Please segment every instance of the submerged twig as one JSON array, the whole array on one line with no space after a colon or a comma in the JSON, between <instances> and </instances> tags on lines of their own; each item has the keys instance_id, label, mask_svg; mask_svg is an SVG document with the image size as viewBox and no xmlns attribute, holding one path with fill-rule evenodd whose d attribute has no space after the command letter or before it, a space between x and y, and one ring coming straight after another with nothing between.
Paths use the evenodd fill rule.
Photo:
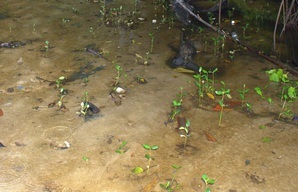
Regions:
<instances>
[{"instance_id":1,"label":"submerged twig","mask_svg":"<svg viewBox=\"0 0 298 192\"><path fill-rule=\"evenodd\" d=\"M215 27L204 20L203 20L199 14L196 14L194 13L188 8L186 6L182 1L183 0L176 0L179 5L184 9L191 15L196 18L196 19L202 23L220 34L224 36L229 40L237 43L246 48L251 52L258 55L263 58L279 67L288 71L295 76L297 76L298 78L298 71L295 70L290 68L290 67L264 54L260 51L256 50L240 41L241 40L237 39L234 38L223 30L220 29Z\"/></svg>"}]
</instances>

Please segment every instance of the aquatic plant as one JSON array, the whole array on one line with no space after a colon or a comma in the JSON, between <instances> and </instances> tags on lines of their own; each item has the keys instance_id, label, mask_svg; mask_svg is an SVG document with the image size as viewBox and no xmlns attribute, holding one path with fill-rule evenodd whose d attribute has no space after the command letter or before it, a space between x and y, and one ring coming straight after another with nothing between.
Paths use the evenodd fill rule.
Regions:
<instances>
[{"instance_id":1,"label":"aquatic plant","mask_svg":"<svg viewBox=\"0 0 298 192\"><path fill-rule=\"evenodd\" d=\"M147 150L149 150L149 154L145 154L145 157L148 161L147 170L147 174L149 174L151 161L155 159L152 158L152 150L156 150L160 147L157 145L153 145L151 146L147 144L143 144L143 148Z\"/></svg>"},{"instance_id":2,"label":"aquatic plant","mask_svg":"<svg viewBox=\"0 0 298 192\"><path fill-rule=\"evenodd\" d=\"M188 119L187 118L185 126L181 127L179 127L179 130L181 130L185 132L183 133L180 132L180 137L184 138L184 149L186 146L187 142L187 138L190 137L189 131L190 125L190 120Z\"/></svg>"},{"instance_id":3,"label":"aquatic plant","mask_svg":"<svg viewBox=\"0 0 298 192\"><path fill-rule=\"evenodd\" d=\"M207 192L211 192L211 189L207 186L209 185L213 185L215 182L215 180L208 177L207 174L203 174L202 177L201 177L204 182L205 186L205 190L203 191Z\"/></svg>"},{"instance_id":4,"label":"aquatic plant","mask_svg":"<svg viewBox=\"0 0 298 192\"><path fill-rule=\"evenodd\" d=\"M219 126L221 125L223 112L224 106L225 106L224 101L226 95L229 98L231 98L230 91L230 89L226 89L225 86L225 84L222 80L221 83L224 86L220 89L221 90L215 91L216 95L218 95L223 96L220 98L222 99L218 101L219 104L221 108L219 120Z\"/></svg>"},{"instance_id":5,"label":"aquatic plant","mask_svg":"<svg viewBox=\"0 0 298 192\"><path fill-rule=\"evenodd\" d=\"M174 164L173 163L172 168L174 168L173 175L172 174L172 178L169 182L168 180L165 184L160 184L160 187L163 189L169 191L167 192L171 192L180 187L179 183L177 182L175 178L178 171L182 166L179 166Z\"/></svg>"}]
</instances>

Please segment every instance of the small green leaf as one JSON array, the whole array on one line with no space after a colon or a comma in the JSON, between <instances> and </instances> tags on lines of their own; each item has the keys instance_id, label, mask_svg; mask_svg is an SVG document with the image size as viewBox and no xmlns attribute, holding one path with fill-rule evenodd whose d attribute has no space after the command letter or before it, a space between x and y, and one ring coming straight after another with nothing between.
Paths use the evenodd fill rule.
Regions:
<instances>
[{"instance_id":1,"label":"small green leaf","mask_svg":"<svg viewBox=\"0 0 298 192\"><path fill-rule=\"evenodd\" d=\"M223 93L223 91L215 91L216 95L222 95Z\"/></svg>"},{"instance_id":2,"label":"small green leaf","mask_svg":"<svg viewBox=\"0 0 298 192\"><path fill-rule=\"evenodd\" d=\"M208 188L206 188L205 192L211 192L211 190L208 186Z\"/></svg>"},{"instance_id":3,"label":"small green leaf","mask_svg":"<svg viewBox=\"0 0 298 192\"><path fill-rule=\"evenodd\" d=\"M173 164L172 167L177 170L181 168L183 166L180 166Z\"/></svg>"},{"instance_id":4,"label":"small green leaf","mask_svg":"<svg viewBox=\"0 0 298 192\"><path fill-rule=\"evenodd\" d=\"M269 97L267 100L269 103L272 103L272 98Z\"/></svg>"},{"instance_id":5,"label":"small green leaf","mask_svg":"<svg viewBox=\"0 0 298 192\"><path fill-rule=\"evenodd\" d=\"M122 154L121 150L116 150L115 152L119 154Z\"/></svg>"},{"instance_id":6,"label":"small green leaf","mask_svg":"<svg viewBox=\"0 0 298 192\"><path fill-rule=\"evenodd\" d=\"M89 159L88 157L83 156L83 160L86 161L90 160Z\"/></svg>"},{"instance_id":7,"label":"small green leaf","mask_svg":"<svg viewBox=\"0 0 298 192\"><path fill-rule=\"evenodd\" d=\"M190 120L188 118L186 121L186 127L189 128L190 126Z\"/></svg>"},{"instance_id":8,"label":"small green leaf","mask_svg":"<svg viewBox=\"0 0 298 192\"><path fill-rule=\"evenodd\" d=\"M203 174L202 177L203 181L206 182L208 182L206 181L210 178L205 174Z\"/></svg>"},{"instance_id":9,"label":"small green leaf","mask_svg":"<svg viewBox=\"0 0 298 192\"><path fill-rule=\"evenodd\" d=\"M296 92L295 87L292 87L292 86L288 88L288 96L292 99L296 98Z\"/></svg>"},{"instance_id":10,"label":"small green leaf","mask_svg":"<svg viewBox=\"0 0 298 192\"><path fill-rule=\"evenodd\" d=\"M261 125L260 124L259 129L265 129L267 127L265 125Z\"/></svg>"},{"instance_id":11,"label":"small green leaf","mask_svg":"<svg viewBox=\"0 0 298 192\"><path fill-rule=\"evenodd\" d=\"M140 167L137 167L133 169L132 172L136 174L142 173L143 171L144 170Z\"/></svg>"},{"instance_id":12,"label":"small green leaf","mask_svg":"<svg viewBox=\"0 0 298 192\"><path fill-rule=\"evenodd\" d=\"M226 96L230 99L232 99L232 96L228 93L226 93Z\"/></svg>"},{"instance_id":13,"label":"small green leaf","mask_svg":"<svg viewBox=\"0 0 298 192\"><path fill-rule=\"evenodd\" d=\"M151 150L157 150L159 147L160 146L154 145L152 147L151 145Z\"/></svg>"},{"instance_id":14,"label":"small green leaf","mask_svg":"<svg viewBox=\"0 0 298 192\"><path fill-rule=\"evenodd\" d=\"M262 142L267 143L272 142L274 140L272 138L268 137L263 137L262 140Z\"/></svg>"},{"instance_id":15,"label":"small green leaf","mask_svg":"<svg viewBox=\"0 0 298 192\"><path fill-rule=\"evenodd\" d=\"M127 143L127 141L123 141L121 145L119 147L119 149L125 148L124 147Z\"/></svg>"},{"instance_id":16,"label":"small green leaf","mask_svg":"<svg viewBox=\"0 0 298 192\"><path fill-rule=\"evenodd\" d=\"M150 145L144 144L143 143L143 148L145 148L147 150L151 150L151 149Z\"/></svg>"},{"instance_id":17,"label":"small green leaf","mask_svg":"<svg viewBox=\"0 0 298 192\"><path fill-rule=\"evenodd\" d=\"M215 180L213 179L209 179L207 183L211 185L213 185L215 182Z\"/></svg>"},{"instance_id":18,"label":"small green leaf","mask_svg":"<svg viewBox=\"0 0 298 192\"><path fill-rule=\"evenodd\" d=\"M151 156L149 154L145 154L145 158L149 160L151 159Z\"/></svg>"}]
</instances>

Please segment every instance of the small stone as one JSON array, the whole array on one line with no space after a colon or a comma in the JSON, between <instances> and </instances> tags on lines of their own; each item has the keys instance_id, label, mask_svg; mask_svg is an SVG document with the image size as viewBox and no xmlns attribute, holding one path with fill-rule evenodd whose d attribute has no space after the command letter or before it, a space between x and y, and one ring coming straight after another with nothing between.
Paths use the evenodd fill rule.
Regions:
<instances>
[{"instance_id":1,"label":"small stone","mask_svg":"<svg viewBox=\"0 0 298 192\"><path fill-rule=\"evenodd\" d=\"M13 93L14 91L14 89L15 88L11 87L7 89L8 94L9 93Z\"/></svg>"}]
</instances>

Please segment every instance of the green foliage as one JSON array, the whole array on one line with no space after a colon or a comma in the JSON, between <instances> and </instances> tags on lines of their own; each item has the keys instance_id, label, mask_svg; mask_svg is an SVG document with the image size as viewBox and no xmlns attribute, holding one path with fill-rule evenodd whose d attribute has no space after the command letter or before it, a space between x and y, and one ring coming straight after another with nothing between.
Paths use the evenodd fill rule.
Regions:
<instances>
[{"instance_id":1,"label":"green foliage","mask_svg":"<svg viewBox=\"0 0 298 192\"><path fill-rule=\"evenodd\" d=\"M216 95L223 96L220 98L222 99L218 101L218 102L221 107L219 122L219 126L221 125L223 112L224 106L225 106L224 103L225 96L226 96L231 99L230 90L231 89L227 89L225 88L225 84L222 80L221 83L223 87L219 90L215 91Z\"/></svg>"},{"instance_id":2,"label":"green foliage","mask_svg":"<svg viewBox=\"0 0 298 192\"><path fill-rule=\"evenodd\" d=\"M202 177L201 177L204 182L205 186L205 192L211 192L211 189L207 186L209 185L213 185L215 182L215 180L208 177L207 174L203 174Z\"/></svg>"},{"instance_id":3,"label":"green foliage","mask_svg":"<svg viewBox=\"0 0 298 192\"><path fill-rule=\"evenodd\" d=\"M124 149L125 145L126 147L127 141L123 141L116 151L115 152L119 154L122 154L126 152L127 150Z\"/></svg>"},{"instance_id":4,"label":"green foliage","mask_svg":"<svg viewBox=\"0 0 298 192\"><path fill-rule=\"evenodd\" d=\"M165 184L160 184L160 187L163 189L169 191L167 192L171 192L180 187L180 186L176 180L175 177L178 171L182 166L179 166L174 164L173 163L172 168L174 168L173 175L171 181L167 181ZM177 185L174 185L175 184Z\"/></svg>"}]
</instances>

